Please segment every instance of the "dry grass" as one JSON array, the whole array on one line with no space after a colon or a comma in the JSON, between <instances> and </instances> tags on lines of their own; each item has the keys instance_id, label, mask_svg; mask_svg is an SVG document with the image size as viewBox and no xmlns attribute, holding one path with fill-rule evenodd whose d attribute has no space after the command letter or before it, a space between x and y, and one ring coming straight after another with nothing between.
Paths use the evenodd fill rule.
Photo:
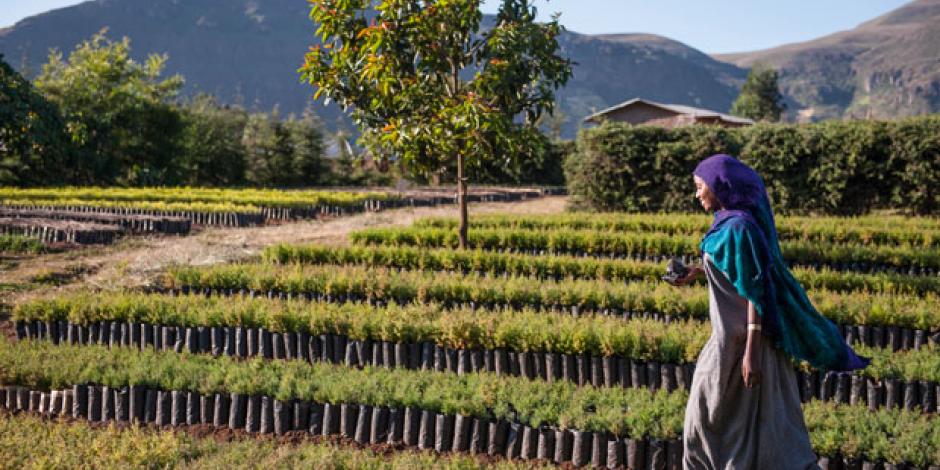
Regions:
<instances>
[{"instance_id":1,"label":"dry grass","mask_svg":"<svg viewBox=\"0 0 940 470\"><path fill-rule=\"evenodd\" d=\"M244 260L258 255L264 247L281 242L297 243L312 242L336 245L346 244L348 233L365 227L404 226L419 218L433 216L457 216L455 206L438 207L404 208L326 220L306 221L251 228L209 228L185 237L166 236L134 237L122 240L112 246L81 248L61 253L55 253L20 259L12 266L0 267L0 285L21 285L24 289L8 291L2 294L11 301L55 289L73 289L81 287L90 287L110 290L148 285L169 266L177 264L200 266ZM470 205L470 215L487 213L544 214L563 212L568 200L564 197L547 197L527 201L511 203L475 203ZM56 287L45 285L38 286L32 281L38 277L75 272L84 273L66 284Z\"/></svg>"}]
</instances>

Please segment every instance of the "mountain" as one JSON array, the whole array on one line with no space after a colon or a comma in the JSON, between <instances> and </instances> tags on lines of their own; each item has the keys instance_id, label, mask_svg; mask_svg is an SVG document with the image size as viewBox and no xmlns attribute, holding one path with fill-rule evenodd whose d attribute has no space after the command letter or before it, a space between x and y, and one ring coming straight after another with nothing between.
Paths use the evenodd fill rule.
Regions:
<instances>
[{"instance_id":1,"label":"mountain","mask_svg":"<svg viewBox=\"0 0 940 470\"><path fill-rule=\"evenodd\" d=\"M788 100L793 117L803 121L833 118L886 118L940 112L940 0L918 0L851 29L810 41L753 52L719 55L714 58L742 67L750 67L756 63L764 63L777 68L780 73L781 90Z\"/></svg>"},{"instance_id":2,"label":"mountain","mask_svg":"<svg viewBox=\"0 0 940 470\"><path fill-rule=\"evenodd\" d=\"M305 0L94 0L27 18L0 32L0 51L15 68L36 74L52 47L66 54L77 44L105 27L110 38L130 37L133 54L138 60L153 52L168 53L167 74L180 73L186 80L185 93L206 92L216 95L224 102L245 105L250 108L269 109L277 104L282 114L302 112L311 101L313 88L299 82L298 68L308 47L318 42L314 35L315 28L308 18L309 7ZM716 60L699 51L678 42L658 36L634 34L596 36L565 32L560 39L562 52L576 62L572 79L558 94L559 106L566 119L562 135L572 138L582 118L596 111L638 96L661 102L692 105L727 112L747 71ZM337 107L317 104L314 109L331 128L351 127Z\"/></svg>"}]
</instances>

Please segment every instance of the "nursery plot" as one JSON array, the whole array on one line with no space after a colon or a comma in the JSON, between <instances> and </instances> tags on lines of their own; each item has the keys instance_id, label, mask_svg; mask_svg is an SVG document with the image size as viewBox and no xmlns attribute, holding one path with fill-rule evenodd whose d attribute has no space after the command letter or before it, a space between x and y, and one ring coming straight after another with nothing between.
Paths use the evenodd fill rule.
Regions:
<instances>
[{"instance_id":1,"label":"nursery plot","mask_svg":"<svg viewBox=\"0 0 940 470\"><path fill-rule=\"evenodd\" d=\"M7 235L16 235L35 238L46 244L112 244L122 232L120 228L110 225L64 220L37 218L24 218L0 217L0 234Z\"/></svg>"},{"instance_id":2,"label":"nursery plot","mask_svg":"<svg viewBox=\"0 0 940 470\"><path fill-rule=\"evenodd\" d=\"M689 235L648 232L630 232L620 233L562 229L542 230L485 228L468 231L468 247L488 250L540 254L546 253L615 258L634 258L663 260L674 255L689 259L699 256L700 235ZM934 275L940 273L940 248L924 248L907 245L884 245L866 246L847 244L782 240L780 244L783 256L790 263L818 268L826 266L840 270L865 271L884 271ZM410 228L380 228L363 230L352 234L351 238L355 243L396 246L415 246L425 248L454 248L459 246L456 230L414 227Z\"/></svg>"},{"instance_id":3,"label":"nursery plot","mask_svg":"<svg viewBox=\"0 0 940 470\"><path fill-rule=\"evenodd\" d=\"M176 234L189 234L191 227L191 221L185 218L126 214L125 215L53 210L33 209L0 208L0 217L8 217L24 219L47 219L62 220L118 226L125 232L137 234L153 233Z\"/></svg>"},{"instance_id":4,"label":"nursery plot","mask_svg":"<svg viewBox=\"0 0 940 470\"><path fill-rule=\"evenodd\" d=\"M68 416L95 421L126 421L176 426L200 424L220 429L243 429L250 433L279 434L295 431L310 435L340 435L364 444L389 443L440 452L457 451L525 459L540 458L573 465L616 466L626 463L635 468L675 467L682 458L681 431L686 392L651 392L647 390L580 387L561 382L551 384L484 374L461 376L431 372L364 368L360 370L293 361L239 362L230 359L116 348L56 346L46 343L21 342L14 345L0 338L0 360L11 365L0 372L3 408ZM883 464L909 464L919 468L938 464L937 416L899 410L880 409L873 412L862 407L826 404L814 401L803 405L814 448L826 462L847 460Z\"/></svg>"}]
</instances>

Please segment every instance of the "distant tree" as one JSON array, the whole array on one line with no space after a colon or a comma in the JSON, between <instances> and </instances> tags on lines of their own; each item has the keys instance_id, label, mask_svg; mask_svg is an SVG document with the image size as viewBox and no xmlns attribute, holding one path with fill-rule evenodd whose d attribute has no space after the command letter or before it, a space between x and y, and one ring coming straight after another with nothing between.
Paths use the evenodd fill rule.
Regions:
<instances>
[{"instance_id":1,"label":"distant tree","mask_svg":"<svg viewBox=\"0 0 940 470\"><path fill-rule=\"evenodd\" d=\"M15 71L0 54L0 185L16 185L21 186L58 184L67 182L63 170L67 165L67 160L71 149L58 108L40 95L26 79Z\"/></svg>"},{"instance_id":2,"label":"distant tree","mask_svg":"<svg viewBox=\"0 0 940 470\"><path fill-rule=\"evenodd\" d=\"M215 98L207 95L198 95L182 106L184 132L182 133L181 152L177 164L180 169L180 183L188 185L227 186L245 184L245 148L242 144L242 138L248 117L246 112L241 108L220 105Z\"/></svg>"},{"instance_id":3,"label":"distant tree","mask_svg":"<svg viewBox=\"0 0 940 470\"><path fill-rule=\"evenodd\" d=\"M61 170L69 173L69 179L78 184L124 184L129 185L175 183L179 178L174 172L173 161L179 151L178 143L182 127L180 112L171 104L183 84L182 77L159 78L168 59L166 55L150 55L143 64L130 59L130 40L112 41L102 31L77 46L65 61L59 51L53 51L34 84L62 111L71 140L79 148L75 165Z\"/></svg>"},{"instance_id":4,"label":"distant tree","mask_svg":"<svg viewBox=\"0 0 940 470\"><path fill-rule=\"evenodd\" d=\"M481 160L525 158L532 143L546 140L535 124L543 113L553 111L554 89L566 83L571 74L570 61L557 55L557 38L562 29L556 18L545 24L535 23L536 12L528 0L503 0L491 29L482 28L481 0L312 0L311 18L317 25L322 44L312 47L301 70L303 78L317 89L315 97L335 101L347 111L361 130L360 142L378 159L393 159L411 173L427 176L452 169L456 176L460 218L459 231L460 246L467 247L466 167L480 166Z\"/></svg>"},{"instance_id":5,"label":"distant tree","mask_svg":"<svg viewBox=\"0 0 940 470\"><path fill-rule=\"evenodd\" d=\"M730 114L747 118L757 121L778 122L786 108L785 103L781 102L783 97L778 88L778 74L777 70L758 64L751 69L738 97L731 107Z\"/></svg>"},{"instance_id":6,"label":"distant tree","mask_svg":"<svg viewBox=\"0 0 940 470\"><path fill-rule=\"evenodd\" d=\"M276 109L271 113L253 113L248 118L241 142L245 149L246 167L245 177L248 182L260 186L293 187L312 186L325 183L328 171L328 165L323 159L323 135L321 123L314 115L307 113L299 119L292 117L282 122Z\"/></svg>"}]
</instances>

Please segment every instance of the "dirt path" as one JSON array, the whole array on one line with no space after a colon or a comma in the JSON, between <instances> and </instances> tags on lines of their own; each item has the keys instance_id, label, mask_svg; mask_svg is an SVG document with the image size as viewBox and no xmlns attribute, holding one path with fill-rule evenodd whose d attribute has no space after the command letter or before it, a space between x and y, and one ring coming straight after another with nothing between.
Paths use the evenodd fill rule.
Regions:
<instances>
[{"instance_id":1,"label":"dirt path","mask_svg":"<svg viewBox=\"0 0 940 470\"><path fill-rule=\"evenodd\" d=\"M367 227L398 226L410 225L417 218L432 216L456 217L456 209L452 206L404 208L321 221L307 221L251 228L209 228L186 237L130 237L108 247L92 247L26 258L8 260L0 268L0 285L29 287L11 289L0 293L10 301L55 289L72 289L82 287L117 289L147 285L169 266L174 264L205 265L243 260L258 255L265 246L283 242L297 243L310 242L339 245L347 243L347 235L352 231ZM567 200L565 197L548 197L512 203L475 203L470 205L470 215L488 213L543 214L563 212Z\"/></svg>"}]
</instances>

